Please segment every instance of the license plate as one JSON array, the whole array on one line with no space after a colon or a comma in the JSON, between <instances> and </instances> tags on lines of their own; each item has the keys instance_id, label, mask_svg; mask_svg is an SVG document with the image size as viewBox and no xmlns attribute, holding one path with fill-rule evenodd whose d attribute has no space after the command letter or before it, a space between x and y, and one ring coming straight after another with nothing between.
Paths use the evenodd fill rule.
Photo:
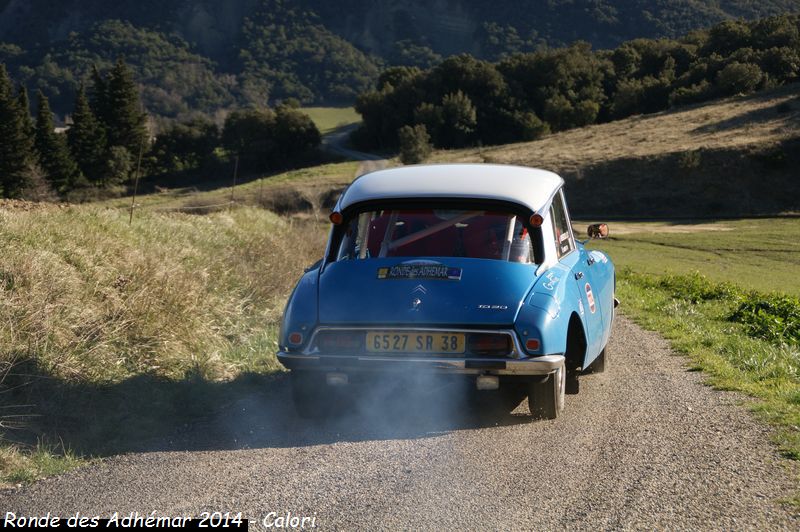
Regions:
<instances>
[{"instance_id":1,"label":"license plate","mask_svg":"<svg viewBox=\"0 0 800 532\"><path fill-rule=\"evenodd\" d=\"M456 354L465 352L465 335L461 333L424 333L392 331L367 332L366 347L368 352L381 353L435 353Z\"/></svg>"}]
</instances>

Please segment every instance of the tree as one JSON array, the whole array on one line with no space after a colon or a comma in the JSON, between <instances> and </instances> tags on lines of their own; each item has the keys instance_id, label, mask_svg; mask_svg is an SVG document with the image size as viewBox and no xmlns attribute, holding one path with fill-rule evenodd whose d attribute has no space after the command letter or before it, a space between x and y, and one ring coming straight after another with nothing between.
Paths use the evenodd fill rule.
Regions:
<instances>
[{"instance_id":1,"label":"tree","mask_svg":"<svg viewBox=\"0 0 800 532\"><path fill-rule=\"evenodd\" d=\"M717 84L723 94L729 94L745 93L753 91L762 80L763 74L759 66L751 63L732 62L719 72L717 76Z\"/></svg>"},{"instance_id":2,"label":"tree","mask_svg":"<svg viewBox=\"0 0 800 532\"><path fill-rule=\"evenodd\" d=\"M111 114L108 102L108 85L106 80L100 72L96 65L92 64L92 68L91 77L92 81L90 93L89 92L90 107L101 124L107 124L110 120L109 115Z\"/></svg>"},{"instance_id":3,"label":"tree","mask_svg":"<svg viewBox=\"0 0 800 532\"><path fill-rule=\"evenodd\" d=\"M442 112L443 122L441 136L439 140L444 147L462 147L466 145L471 138L477 124L477 119L476 110L469 97L460 91L444 96L442 103Z\"/></svg>"},{"instance_id":4,"label":"tree","mask_svg":"<svg viewBox=\"0 0 800 532\"><path fill-rule=\"evenodd\" d=\"M102 186L118 185L128 179L134 168L132 157L126 148L122 146L112 146L108 151L108 153L103 174Z\"/></svg>"},{"instance_id":5,"label":"tree","mask_svg":"<svg viewBox=\"0 0 800 532\"><path fill-rule=\"evenodd\" d=\"M30 114L30 107L28 95L26 87L23 84L19 89L17 100L21 119L23 126L23 130L28 139L29 145L33 146L35 138L35 127Z\"/></svg>"},{"instance_id":6,"label":"tree","mask_svg":"<svg viewBox=\"0 0 800 532\"><path fill-rule=\"evenodd\" d=\"M93 183L100 183L103 179L103 173L105 166L104 157L106 149L105 133L89 104L84 86L81 84L78 91L73 109L72 118L73 123L67 133L67 139L73 157L83 174Z\"/></svg>"},{"instance_id":7,"label":"tree","mask_svg":"<svg viewBox=\"0 0 800 532\"><path fill-rule=\"evenodd\" d=\"M48 100L40 90L37 94L37 104L38 110L36 124L36 131L35 146L41 168L45 171L46 177L56 191L62 194L76 186L82 179L82 175L76 163L72 158L64 135L56 133L54 129L53 115L50 109Z\"/></svg>"},{"instance_id":8,"label":"tree","mask_svg":"<svg viewBox=\"0 0 800 532\"><path fill-rule=\"evenodd\" d=\"M285 106L281 106L277 108L274 134L276 147L283 160L281 165L296 163L298 159L310 153L321 144L321 136L319 130L309 116L296 109Z\"/></svg>"},{"instance_id":9,"label":"tree","mask_svg":"<svg viewBox=\"0 0 800 532\"><path fill-rule=\"evenodd\" d=\"M215 149L219 143L219 132L217 126L210 122L198 120L187 123L176 124L157 136L152 151L156 159L156 172L178 172L200 168L213 159Z\"/></svg>"},{"instance_id":10,"label":"tree","mask_svg":"<svg viewBox=\"0 0 800 532\"><path fill-rule=\"evenodd\" d=\"M245 169L262 170L272 167L276 156L275 144L273 135L276 119L275 113L268 108L258 109L237 110L233 112L226 118L222 134L222 144L230 152L240 157L240 166Z\"/></svg>"},{"instance_id":11,"label":"tree","mask_svg":"<svg viewBox=\"0 0 800 532\"><path fill-rule=\"evenodd\" d=\"M5 197L19 197L29 183L30 172L33 159L32 147L29 138L26 133L22 113L19 108L19 102L13 95L12 84L4 64L0 63L0 190Z\"/></svg>"},{"instance_id":12,"label":"tree","mask_svg":"<svg viewBox=\"0 0 800 532\"><path fill-rule=\"evenodd\" d=\"M417 164L423 162L430 154L432 150L430 142L430 138L425 126L421 124L413 126L404 126L398 130L398 135L400 147L400 159L403 164Z\"/></svg>"},{"instance_id":13,"label":"tree","mask_svg":"<svg viewBox=\"0 0 800 532\"><path fill-rule=\"evenodd\" d=\"M134 81L133 72L120 58L108 76L105 94L107 109L104 117L106 133L109 146L121 146L126 148L130 154L138 154L143 148L148 137L146 126L146 115L141 109L138 89Z\"/></svg>"}]
</instances>

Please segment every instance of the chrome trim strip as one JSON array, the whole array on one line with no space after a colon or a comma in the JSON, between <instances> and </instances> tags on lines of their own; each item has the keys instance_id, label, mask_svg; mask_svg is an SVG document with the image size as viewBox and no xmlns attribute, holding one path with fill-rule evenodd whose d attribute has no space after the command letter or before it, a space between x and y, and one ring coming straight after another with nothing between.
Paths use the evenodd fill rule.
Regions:
<instances>
[{"instance_id":1,"label":"chrome trim strip","mask_svg":"<svg viewBox=\"0 0 800 532\"><path fill-rule=\"evenodd\" d=\"M319 354L319 349L311 347L315 344L318 333L322 331L401 331L418 332L449 333L474 333L505 334L511 337L513 349L511 354L508 356L514 359L521 359L528 356L522 347L514 330L506 329L477 329L455 328L409 327L410 326L395 327L388 325L379 327L372 326L366 327L334 326L321 326L316 328L305 349L303 349L302 354L307 355L314 355Z\"/></svg>"},{"instance_id":2,"label":"chrome trim strip","mask_svg":"<svg viewBox=\"0 0 800 532\"><path fill-rule=\"evenodd\" d=\"M477 375L481 374L502 375L545 375L550 374L564 367L565 359L564 355L547 355L523 360L488 358L455 359L443 358L397 358L381 356L372 357L356 356L312 356L281 351L277 354L279 361L290 367L293 360L305 365L310 362L315 366L320 366L316 370L360 371L364 372L375 371L395 364L399 367L407 367L412 364L435 372ZM501 361L505 362L505 369L467 368L465 363L469 362L495 363Z\"/></svg>"}]
</instances>

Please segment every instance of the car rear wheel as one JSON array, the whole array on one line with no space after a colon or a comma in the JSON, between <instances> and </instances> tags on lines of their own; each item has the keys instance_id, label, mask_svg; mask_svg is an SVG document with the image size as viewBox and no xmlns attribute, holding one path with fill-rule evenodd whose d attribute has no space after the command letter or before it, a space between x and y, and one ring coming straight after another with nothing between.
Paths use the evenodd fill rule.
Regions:
<instances>
[{"instance_id":1,"label":"car rear wheel","mask_svg":"<svg viewBox=\"0 0 800 532\"><path fill-rule=\"evenodd\" d=\"M539 382L530 382L528 389L528 394L529 408L532 416L536 419L555 419L562 413L564 406L566 375L565 368L562 366L555 372L549 375L546 380Z\"/></svg>"},{"instance_id":2,"label":"car rear wheel","mask_svg":"<svg viewBox=\"0 0 800 532\"><path fill-rule=\"evenodd\" d=\"M309 372L295 371L291 371L290 376L292 397L295 408L300 417L312 419L324 417L330 414L331 410L331 401L328 392L328 387L325 381L324 374L318 374Z\"/></svg>"}]
</instances>

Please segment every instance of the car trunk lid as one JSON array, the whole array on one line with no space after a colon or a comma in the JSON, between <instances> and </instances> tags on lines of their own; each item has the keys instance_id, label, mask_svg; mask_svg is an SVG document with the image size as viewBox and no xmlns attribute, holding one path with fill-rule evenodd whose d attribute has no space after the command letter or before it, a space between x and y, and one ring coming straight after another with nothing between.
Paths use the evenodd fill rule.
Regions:
<instances>
[{"instance_id":1,"label":"car trunk lid","mask_svg":"<svg viewBox=\"0 0 800 532\"><path fill-rule=\"evenodd\" d=\"M319 295L320 323L324 325L423 325L428 326L451 325L499 327L513 325L519 306L535 281L536 265L483 259L452 258L428 260L406 260L386 258L378 259L341 261L327 265L320 276Z\"/></svg>"}]
</instances>

